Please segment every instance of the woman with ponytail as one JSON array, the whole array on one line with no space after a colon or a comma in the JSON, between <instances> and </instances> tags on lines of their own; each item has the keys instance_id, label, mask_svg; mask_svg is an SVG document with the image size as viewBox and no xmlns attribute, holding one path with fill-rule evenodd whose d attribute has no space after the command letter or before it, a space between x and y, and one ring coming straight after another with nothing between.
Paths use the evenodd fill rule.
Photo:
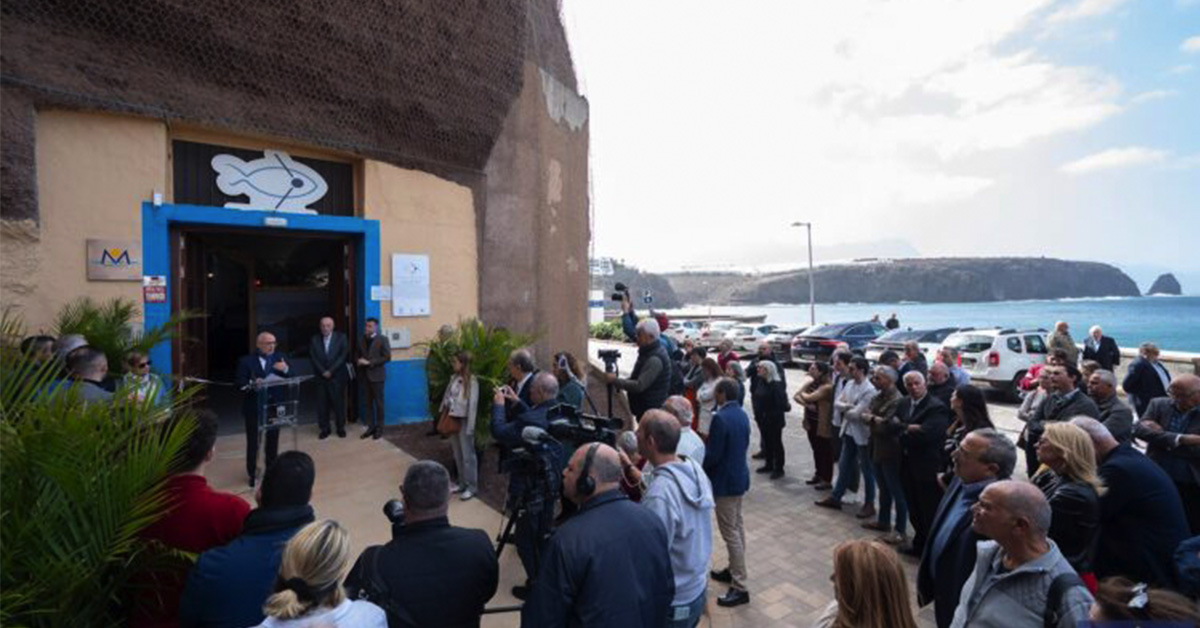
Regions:
<instances>
[{"instance_id":1,"label":"woman with ponytail","mask_svg":"<svg viewBox=\"0 0 1200 628\"><path fill-rule=\"evenodd\" d=\"M322 520L307 525L294 535L285 547L273 593L267 600L263 608L266 618L259 628L307 628L313 626L337 628L387 628L386 614L382 609L368 601L347 599L342 585L350 567L350 545L347 532L336 521Z\"/></svg>"}]
</instances>

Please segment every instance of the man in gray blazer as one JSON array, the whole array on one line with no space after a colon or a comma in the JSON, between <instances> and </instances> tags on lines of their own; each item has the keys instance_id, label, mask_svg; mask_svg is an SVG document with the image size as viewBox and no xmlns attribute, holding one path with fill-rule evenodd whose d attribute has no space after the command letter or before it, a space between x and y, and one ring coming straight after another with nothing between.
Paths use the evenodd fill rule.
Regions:
<instances>
[{"instance_id":1,"label":"man in gray blazer","mask_svg":"<svg viewBox=\"0 0 1200 628\"><path fill-rule=\"evenodd\" d=\"M364 422L367 428L360 437L377 439L381 437L384 420L384 389L386 377L386 364L391 358L391 350L389 340L379 332L379 321L374 318L368 318L365 325L365 333L359 342L359 357L357 361L367 393L367 410Z\"/></svg>"},{"instance_id":2,"label":"man in gray blazer","mask_svg":"<svg viewBox=\"0 0 1200 628\"><path fill-rule=\"evenodd\" d=\"M334 330L334 320L330 317L325 317L320 320L319 327L320 333L313 336L310 344L309 353L317 388L317 406L319 430L319 439L326 439L331 433L329 416L333 415L338 436L342 438L346 437L344 395L348 374L345 365L349 354L348 341L344 333Z\"/></svg>"}]
</instances>

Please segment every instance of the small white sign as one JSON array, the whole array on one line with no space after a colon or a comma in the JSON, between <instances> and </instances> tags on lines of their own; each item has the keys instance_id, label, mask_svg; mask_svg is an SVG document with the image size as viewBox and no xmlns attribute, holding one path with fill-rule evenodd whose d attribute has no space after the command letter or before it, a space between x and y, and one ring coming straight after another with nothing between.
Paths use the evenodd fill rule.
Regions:
<instances>
[{"instance_id":1,"label":"small white sign","mask_svg":"<svg viewBox=\"0 0 1200 628\"><path fill-rule=\"evenodd\" d=\"M225 208L277 211L311 214L317 213L306 206L319 201L328 191L328 184L321 175L311 168L291 158L287 153L268 149L264 151L264 157L248 162L229 154L215 155L211 161L211 166L218 174L216 184L223 194L230 196L248 196L249 203L225 202Z\"/></svg>"},{"instance_id":2,"label":"small white sign","mask_svg":"<svg viewBox=\"0 0 1200 628\"><path fill-rule=\"evenodd\" d=\"M392 302L393 316L399 317L430 316L430 277L429 256L418 254L392 254Z\"/></svg>"},{"instance_id":3,"label":"small white sign","mask_svg":"<svg viewBox=\"0 0 1200 628\"><path fill-rule=\"evenodd\" d=\"M371 286L371 301L388 301L392 300L392 286L379 285L377 286Z\"/></svg>"},{"instance_id":4,"label":"small white sign","mask_svg":"<svg viewBox=\"0 0 1200 628\"><path fill-rule=\"evenodd\" d=\"M597 276L612 276L615 272L612 258L595 258L590 261L590 270L592 275Z\"/></svg>"}]
</instances>

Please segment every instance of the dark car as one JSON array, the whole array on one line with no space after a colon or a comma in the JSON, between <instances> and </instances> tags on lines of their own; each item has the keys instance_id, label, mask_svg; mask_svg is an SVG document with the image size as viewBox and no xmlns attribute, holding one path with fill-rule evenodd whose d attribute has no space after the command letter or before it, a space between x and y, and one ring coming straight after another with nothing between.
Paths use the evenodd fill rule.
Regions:
<instances>
[{"instance_id":1,"label":"dark car","mask_svg":"<svg viewBox=\"0 0 1200 628\"><path fill-rule=\"evenodd\" d=\"M928 363L932 364L942 343L950 334L960 331L966 331L973 328L945 327L947 328L908 330L893 330L888 332L868 343L864 349L864 356L873 364L878 362L879 357L884 351L891 350L902 356L904 344L910 341L917 342Z\"/></svg>"},{"instance_id":2,"label":"dark car","mask_svg":"<svg viewBox=\"0 0 1200 628\"><path fill-rule=\"evenodd\" d=\"M822 325L807 331L793 340L792 347L792 354L795 361L805 368L815 361L828 362L833 352L839 347L846 347L857 355L862 355L867 344L888 331L882 323L871 321Z\"/></svg>"}]
</instances>

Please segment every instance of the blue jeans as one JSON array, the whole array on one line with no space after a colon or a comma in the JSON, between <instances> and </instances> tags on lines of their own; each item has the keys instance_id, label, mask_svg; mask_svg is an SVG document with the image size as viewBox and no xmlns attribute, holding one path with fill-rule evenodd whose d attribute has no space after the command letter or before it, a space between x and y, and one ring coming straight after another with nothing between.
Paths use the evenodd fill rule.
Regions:
<instances>
[{"instance_id":1,"label":"blue jeans","mask_svg":"<svg viewBox=\"0 0 1200 628\"><path fill-rule=\"evenodd\" d=\"M894 501L896 516L895 531L905 535L907 526L907 504L900 478L898 461L893 461L873 464L875 475L878 479L880 496L879 500L878 523L885 525L890 525L891 510Z\"/></svg>"},{"instance_id":2,"label":"blue jeans","mask_svg":"<svg viewBox=\"0 0 1200 628\"><path fill-rule=\"evenodd\" d=\"M703 591L697 598L690 603L685 605L674 605L669 608L668 620L666 624L667 628L695 628L698 624L703 614L706 603L706 591Z\"/></svg>"},{"instance_id":3,"label":"blue jeans","mask_svg":"<svg viewBox=\"0 0 1200 628\"><path fill-rule=\"evenodd\" d=\"M868 446L858 446L850 435L843 435L841 453L838 463L838 472L831 498L840 502L850 485L851 479L861 471L864 487L864 505L873 504L875 499L875 484L873 471L869 458Z\"/></svg>"}]
</instances>

